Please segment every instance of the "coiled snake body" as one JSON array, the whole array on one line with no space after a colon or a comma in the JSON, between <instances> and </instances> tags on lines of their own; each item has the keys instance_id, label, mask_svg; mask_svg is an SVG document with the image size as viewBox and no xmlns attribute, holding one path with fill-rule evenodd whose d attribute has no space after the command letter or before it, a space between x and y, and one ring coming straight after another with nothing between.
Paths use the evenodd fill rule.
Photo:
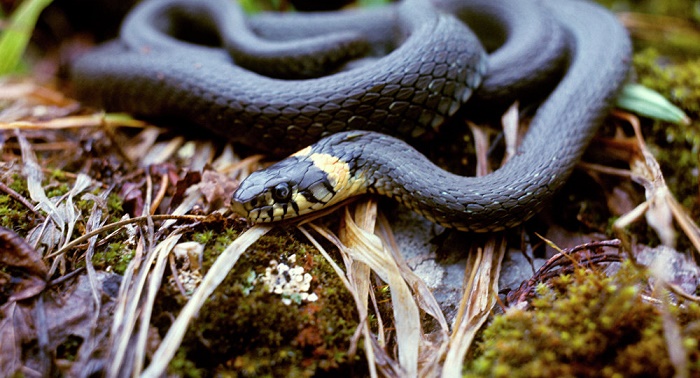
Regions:
<instances>
[{"instance_id":1,"label":"coiled snake body","mask_svg":"<svg viewBox=\"0 0 700 378\"><path fill-rule=\"evenodd\" d=\"M79 95L105 107L148 116L164 116L202 125L223 137L274 153L283 153L321 141L246 179L234 195L232 209L254 221L276 221L331 205L357 193L374 192L391 196L437 223L464 230L481 231L510 228L529 218L565 181L608 110L626 76L631 48L626 32L608 11L584 1L497 0L493 1L411 0L377 9L305 15L266 15L246 20L234 3L212 0L149 0L134 10L123 24L120 39L97 49L76 63L72 72ZM541 99L552 81L565 69L562 79L539 108L516 156L497 172L478 178L457 176L439 169L408 145L376 131L408 139L424 137L457 111L476 92L466 108L501 109L516 100ZM455 15L468 22L490 51L487 56L477 38ZM360 64L342 64L360 56L370 56ZM197 34L184 34L195 26L204 32Z\"/></svg>"}]
</instances>

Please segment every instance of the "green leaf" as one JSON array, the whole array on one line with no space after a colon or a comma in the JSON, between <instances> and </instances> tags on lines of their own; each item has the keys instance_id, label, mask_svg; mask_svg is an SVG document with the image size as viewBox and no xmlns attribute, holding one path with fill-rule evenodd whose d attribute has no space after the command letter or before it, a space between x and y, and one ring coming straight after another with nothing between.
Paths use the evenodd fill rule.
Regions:
<instances>
[{"instance_id":1,"label":"green leaf","mask_svg":"<svg viewBox=\"0 0 700 378\"><path fill-rule=\"evenodd\" d=\"M674 105L659 93L644 86L639 84L626 84L617 99L617 106L621 108L649 118L680 124L689 124L690 120L682 110Z\"/></svg>"},{"instance_id":2,"label":"green leaf","mask_svg":"<svg viewBox=\"0 0 700 378\"><path fill-rule=\"evenodd\" d=\"M0 76L6 75L15 71L18 65L31 36L33 30L39 15L43 9L51 3L51 0L24 0L11 16L7 25L0 35L0 72Z\"/></svg>"}]
</instances>

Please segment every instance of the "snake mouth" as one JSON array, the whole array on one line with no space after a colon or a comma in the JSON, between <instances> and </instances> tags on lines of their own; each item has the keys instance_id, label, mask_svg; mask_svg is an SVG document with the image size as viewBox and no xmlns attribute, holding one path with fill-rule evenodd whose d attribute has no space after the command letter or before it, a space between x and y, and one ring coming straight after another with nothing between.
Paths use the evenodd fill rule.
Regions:
<instances>
[{"instance_id":1,"label":"snake mouth","mask_svg":"<svg viewBox=\"0 0 700 378\"><path fill-rule=\"evenodd\" d=\"M302 189L296 184L289 186L285 183L263 188L254 185L255 181L269 174L269 170L257 171L244 181L232 197L230 207L233 212L253 222L263 223L280 221L305 215L322 209L335 202L336 193L332 191L322 182L315 183ZM256 186L257 190L252 197L245 195L256 190Z\"/></svg>"},{"instance_id":2,"label":"snake mouth","mask_svg":"<svg viewBox=\"0 0 700 378\"><path fill-rule=\"evenodd\" d=\"M309 200L309 196L308 191L299 192L295 187L287 199L275 198L275 188L271 189L265 189L252 198L247 200L242 199L238 191L234 193L231 202L230 209L235 213L255 223L264 223L275 222L298 217L309 214L326 207L327 203L316 199ZM265 174L264 170L261 174Z\"/></svg>"},{"instance_id":3,"label":"snake mouth","mask_svg":"<svg viewBox=\"0 0 700 378\"><path fill-rule=\"evenodd\" d=\"M232 199L230 204L230 208L233 212L233 213L238 215L244 218L249 218L250 210L246 205L247 204L236 199L234 194L234 196Z\"/></svg>"}]
</instances>

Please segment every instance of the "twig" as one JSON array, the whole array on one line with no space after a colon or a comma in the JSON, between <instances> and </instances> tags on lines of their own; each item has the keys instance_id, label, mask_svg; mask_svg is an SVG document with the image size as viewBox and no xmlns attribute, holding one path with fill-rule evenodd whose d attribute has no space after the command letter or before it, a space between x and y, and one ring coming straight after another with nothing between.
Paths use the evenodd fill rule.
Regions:
<instances>
[{"instance_id":1,"label":"twig","mask_svg":"<svg viewBox=\"0 0 700 378\"><path fill-rule=\"evenodd\" d=\"M56 286L73 278L87 269L84 267L79 268L70 272L47 283L47 287L49 287Z\"/></svg>"},{"instance_id":2,"label":"twig","mask_svg":"<svg viewBox=\"0 0 700 378\"><path fill-rule=\"evenodd\" d=\"M597 253L594 251L601 248L610 247L615 248L619 251L622 246L621 240L616 239L611 240L599 241L582 244L569 249L565 249L551 258L537 271L533 277L528 280L523 282L518 289L507 294L506 298L508 304L524 302L528 296L532 293L538 282L543 282L562 274L571 273L575 267L582 266L593 266L605 262L618 262L622 260L618 252L607 252ZM586 251L594 253L589 256L583 256L578 259L574 259L572 255ZM565 266L566 263L571 265Z\"/></svg>"},{"instance_id":3,"label":"twig","mask_svg":"<svg viewBox=\"0 0 700 378\"><path fill-rule=\"evenodd\" d=\"M42 220L45 219L43 215L34 209L34 207L27 199L17 192L5 184L0 181L0 190L6 193L12 198L19 202L30 210L31 212Z\"/></svg>"},{"instance_id":4,"label":"twig","mask_svg":"<svg viewBox=\"0 0 700 378\"><path fill-rule=\"evenodd\" d=\"M138 223L148 221L149 218L154 221L174 219L177 220L192 220L197 221L206 219L206 216L182 215L154 215L150 216L144 216L132 218L106 225L100 228L86 234L72 241L57 251L45 256L45 258L49 258L57 256L64 253L70 249L85 241L91 237L100 233L104 232L133 223Z\"/></svg>"},{"instance_id":5,"label":"twig","mask_svg":"<svg viewBox=\"0 0 700 378\"><path fill-rule=\"evenodd\" d=\"M161 176L161 184L158 192L148 212L153 215L157 210L162 201L165 197L168 186L169 181L167 173Z\"/></svg>"}]
</instances>

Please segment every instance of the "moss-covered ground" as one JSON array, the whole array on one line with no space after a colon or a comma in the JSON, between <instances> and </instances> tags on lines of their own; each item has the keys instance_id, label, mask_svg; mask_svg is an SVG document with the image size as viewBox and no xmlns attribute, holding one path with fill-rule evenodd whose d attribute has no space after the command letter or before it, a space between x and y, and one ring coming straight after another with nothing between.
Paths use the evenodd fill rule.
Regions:
<instances>
[{"instance_id":1,"label":"moss-covered ground","mask_svg":"<svg viewBox=\"0 0 700 378\"><path fill-rule=\"evenodd\" d=\"M572 377L589 376L612 377L671 377L677 373L669 353L669 343L679 347L683 354L689 376L700 376L700 303L691 301L661 302L653 300L643 288L647 287L648 273L626 261L617 273L609 275L603 270L579 268L572 274L562 275L539 285L528 310L512 308L494 318L482 334L473 358L467 366L466 377ZM680 329L680 339L666 339L669 331L663 322L669 322ZM673 315L665 319L664 312Z\"/></svg>"},{"instance_id":2,"label":"moss-covered ground","mask_svg":"<svg viewBox=\"0 0 700 378\"><path fill-rule=\"evenodd\" d=\"M277 376L303 377L329 374L347 376L367 374L361 351L353 356L348 356L350 341L358 325L358 318L352 298L328 264L313 246L298 241L294 232L279 230L255 243L239 261L223 283L217 289L191 325L178 355L170 364L170 371L178 375L191 376L237 376L244 377ZM261 279L272 260L286 264L292 254L297 265L313 277L310 291L316 294L318 300L311 302L294 298L286 305L281 294L271 293ZM241 226L227 225L225 229L201 229L192 234L192 239L205 243L203 265L205 271L222 250L238 236ZM163 334L186 299L173 284L164 287L160 299L156 302L155 324Z\"/></svg>"}]
</instances>

